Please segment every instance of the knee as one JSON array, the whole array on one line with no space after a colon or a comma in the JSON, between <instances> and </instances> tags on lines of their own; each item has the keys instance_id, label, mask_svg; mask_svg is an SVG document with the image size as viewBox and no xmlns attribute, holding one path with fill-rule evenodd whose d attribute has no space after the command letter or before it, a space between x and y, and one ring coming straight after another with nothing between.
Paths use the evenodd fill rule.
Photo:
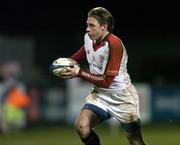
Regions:
<instances>
[{"instance_id":1,"label":"knee","mask_svg":"<svg viewBox=\"0 0 180 145\"><path fill-rule=\"evenodd\" d=\"M90 132L91 132L91 128L88 122L84 121L78 121L80 122L76 122L75 127L77 132L82 139L83 139L89 136Z\"/></svg>"}]
</instances>

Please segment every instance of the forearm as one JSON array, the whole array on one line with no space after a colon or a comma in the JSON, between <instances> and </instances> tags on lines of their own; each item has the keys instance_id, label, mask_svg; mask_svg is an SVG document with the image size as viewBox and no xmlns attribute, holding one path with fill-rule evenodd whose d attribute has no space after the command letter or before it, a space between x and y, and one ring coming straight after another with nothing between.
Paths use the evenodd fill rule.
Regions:
<instances>
[{"instance_id":1,"label":"forearm","mask_svg":"<svg viewBox=\"0 0 180 145\"><path fill-rule=\"evenodd\" d=\"M112 82L115 77L115 76L98 75L92 74L88 72L86 72L82 70L80 70L78 76L81 77L81 78L86 80L100 87L108 87L110 86Z\"/></svg>"}]
</instances>

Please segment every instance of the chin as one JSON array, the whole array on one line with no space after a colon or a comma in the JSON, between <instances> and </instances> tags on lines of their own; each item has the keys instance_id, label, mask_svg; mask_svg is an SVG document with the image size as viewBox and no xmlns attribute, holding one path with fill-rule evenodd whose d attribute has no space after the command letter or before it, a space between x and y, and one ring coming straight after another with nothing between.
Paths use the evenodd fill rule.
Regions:
<instances>
[{"instance_id":1,"label":"chin","mask_svg":"<svg viewBox=\"0 0 180 145\"><path fill-rule=\"evenodd\" d=\"M88 34L88 35L91 40L95 40L93 36Z\"/></svg>"}]
</instances>

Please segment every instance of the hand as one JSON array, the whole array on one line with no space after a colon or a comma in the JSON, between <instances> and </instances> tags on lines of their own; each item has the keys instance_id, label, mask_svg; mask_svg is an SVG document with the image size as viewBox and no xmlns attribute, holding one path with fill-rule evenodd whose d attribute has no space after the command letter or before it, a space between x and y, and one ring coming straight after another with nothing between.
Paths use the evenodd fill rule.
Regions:
<instances>
[{"instance_id":1,"label":"hand","mask_svg":"<svg viewBox=\"0 0 180 145\"><path fill-rule=\"evenodd\" d=\"M73 68L69 67L65 68L66 71L61 72L61 76L64 78L72 78L77 76L79 72L80 68L81 67L77 66L75 67L71 67Z\"/></svg>"},{"instance_id":2,"label":"hand","mask_svg":"<svg viewBox=\"0 0 180 145\"><path fill-rule=\"evenodd\" d=\"M72 78L72 75L68 72L69 71L65 69L67 68L61 68L61 70L60 71L56 71L56 75L60 78L66 79L71 78Z\"/></svg>"}]
</instances>

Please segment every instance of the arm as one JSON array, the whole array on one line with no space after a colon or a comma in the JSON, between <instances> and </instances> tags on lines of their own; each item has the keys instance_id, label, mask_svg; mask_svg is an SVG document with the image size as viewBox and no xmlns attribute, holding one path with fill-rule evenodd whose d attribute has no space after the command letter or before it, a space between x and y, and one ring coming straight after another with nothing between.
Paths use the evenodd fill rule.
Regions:
<instances>
[{"instance_id":1,"label":"arm","mask_svg":"<svg viewBox=\"0 0 180 145\"><path fill-rule=\"evenodd\" d=\"M101 75L95 75L88 72L87 72L80 70L78 74L78 76L88 81L101 87L106 87L110 86L110 85L114 79L115 77L116 76Z\"/></svg>"},{"instance_id":2,"label":"arm","mask_svg":"<svg viewBox=\"0 0 180 145\"><path fill-rule=\"evenodd\" d=\"M116 75L118 75L118 72L120 67L123 51L123 47L120 41L112 41L110 44L110 58L107 64L106 70L104 74L102 75L98 75L92 74L88 72L86 72L82 70L79 71L78 76L92 83L101 87L109 87L113 81Z\"/></svg>"},{"instance_id":3,"label":"arm","mask_svg":"<svg viewBox=\"0 0 180 145\"><path fill-rule=\"evenodd\" d=\"M85 72L85 71L79 68L74 68L66 69L69 71L64 75L71 75L75 77L76 76L81 77L81 78L90 82L100 87L109 87L113 81L115 77L116 76L117 76L119 71L122 57L123 51L123 47L120 41L121 40L113 39L112 40L109 44L110 44L110 53L109 60L106 67L105 73L102 75L96 75L89 72ZM84 51L86 50L82 50L80 51ZM77 54L76 56L78 56Z\"/></svg>"},{"instance_id":4,"label":"arm","mask_svg":"<svg viewBox=\"0 0 180 145\"><path fill-rule=\"evenodd\" d=\"M70 58L73 59L78 62L86 58L86 53L83 45L77 52L73 54Z\"/></svg>"}]
</instances>

